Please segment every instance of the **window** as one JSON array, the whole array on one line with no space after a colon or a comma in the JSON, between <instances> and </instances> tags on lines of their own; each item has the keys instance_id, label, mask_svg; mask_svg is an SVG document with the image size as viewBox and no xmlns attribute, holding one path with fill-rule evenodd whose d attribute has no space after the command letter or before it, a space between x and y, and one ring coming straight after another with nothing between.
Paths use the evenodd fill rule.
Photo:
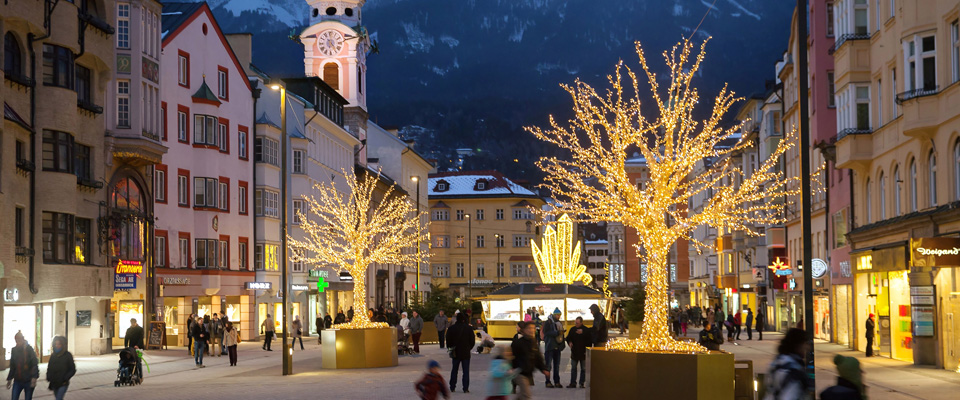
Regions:
<instances>
[{"instance_id":1,"label":"window","mask_svg":"<svg viewBox=\"0 0 960 400\"><path fill-rule=\"evenodd\" d=\"M117 3L117 26L116 33L117 47L123 49L130 49L130 4L126 3Z\"/></svg>"},{"instance_id":2,"label":"window","mask_svg":"<svg viewBox=\"0 0 960 400\"><path fill-rule=\"evenodd\" d=\"M869 178L867 178L865 186L865 207L866 223L870 224L873 220L872 199L872 191L871 182Z\"/></svg>"},{"instance_id":3,"label":"window","mask_svg":"<svg viewBox=\"0 0 960 400\"><path fill-rule=\"evenodd\" d=\"M531 269L529 265L525 264L511 264L511 277L526 277L531 275Z\"/></svg>"},{"instance_id":4,"label":"window","mask_svg":"<svg viewBox=\"0 0 960 400\"><path fill-rule=\"evenodd\" d=\"M194 177L194 207L218 207L217 196L219 182L217 178Z\"/></svg>"},{"instance_id":5,"label":"window","mask_svg":"<svg viewBox=\"0 0 960 400\"><path fill-rule=\"evenodd\" d=\"M178 65L178 84L185 87L189 87L189 54L179 50Z\"/></svg>"},{"instance_id":6,"label":"window","mask_svg":"<svg viewBox=\"0 0 960 400\"><path fill-rule=\"evenodd\" d=\"M229 211L229 182L226 178L222 178L218 183L219 184L218 199L218 208L224 211Z\"/></svg>"},{"instance_id":7,"label":"window","mask_svg":"<svg viewBox=\"0 0 960 400\"><path fill-rule=\"evenodd\" d=\"M826 37L834 37L834 7L833 3L826 3Z\"/></svg>"},{"instance_id":8,"label":"window","mask_svg":"<svg viewBox=\"0 0 960 400\"><path fill-rule=\"evenodd\" d=\"M293 214L292 216L293 224L301 224L301 216L304 211L304 200L293 200L292 204L293 208Z\"/></svg>"},{"instance_id":9,"label":"window","mask_svg":"<svg viewBox=\"0 0 960 400\"><path fill-rule=\"evenodd\" d=\"M4 39L4 74L17 76L19 77L24 75L23 53L19 42L12 32L6 32Z\"/></svg>"},{"instance_id":10,"label":"window","mask_svg":"<svg viewBox=\"0 0 960 400\"><path fill-rule=\"evenodd\" d=\"M450 268L449 264L434 264L435 266L435 276L438 277L449 277L450 273Z\"/></svg>"},{"instance_id":11,"label":"window","mask_svg":"<svg viewBox=\"0 0 960 400\"><path fill-rule=\"evenodd\" d=\"M437 221L448 221L449 219L449 211L447 210L434 210L432 214L432 220Z\"/></svg>"},{"instance_id":12,"label":"window","mask_svg":"<svg viewBox=\"0 0 960 400\"><path fill-rule=\"evenodd\" d=\"M167 128L168 124L167 119L167 102L161 102L160 121L159 120L160 125L160 129L163 141L168 141L168 133Z\"/></svg>"},{"instance_id":13,"label":"window","mask_svg":"<svg viewBox=\"0 0 960 400\"><path fill-rule=\"evenodd\" d=\"M480 278L485 277L485 267L483 263L478 263L476 269L476 277Z\"/></svg>"},{"instance_id":14,"label":"window","mask_svg":"<svg viewBox=\"0 0 960 400\"><path fill-rule=\"evenodd\" d=\"M73 252L73 262L77 264L88 264L92 261L89 259L91 255L91 220L83 218L75 218L74 241L73 239L74 248L68 251Z\"/></svg>"},{"instance_id":15,"label":"window","mask_svg":"<svg viewBox=\"0 0 960 400\"><path fill-rule=\"evenodd\" d=\"M182 206L189 206L189 175L178 174L178 204Z\"/></svg>"},{"instance_id":16,"label":"window","mask_svg":"<svg viewBox=\"0 0 960 400\"><path fill-rule=\"evenodd\" d=\"M504 263L501 262L497 264L497 277L504 277Z\"/></svg>"},{"instance_id":17,"label":"window","mask_svg":"<svg viewBox=\"0 0 960 400\"><path fill-rule=\"evenodd\" d=\"M485 247L485 236L483 235L477 235L476 238L476 246L477 248L481 248Z\"/></svg>"},{"instance_id":18,"label":"window","mask_svg":"<svg viewBox=\"0 0 960 400\"><path fill-rule=\"evenodd\" d=\"M477 190L486 190L486 182L477 182Z\"/></svg>"},{"instance_id":19,"label":"window","mask_svg":"<svg viewBox=\"0 0 960 400\"><path fill-rule=\"evenodd\" d=\"M222 67L218 67L218 91L217 93L219 98L224 99L228 99L228 70Z\"/></svg>"},{"instance_id":20,"label":"window","mask_svg":"<svg viewBox=\"0 0 960 400\"><path fill-rule=\"evenodd\" d=\"M828 107L836 107L836 99L834 73L832 70L827 73L827 90L828 88L827 95L828 95L827 102Z\"/></svg>"},{"instance_id":21,"label":"window","mask_svg":"<svg viewBox=\"0 0 960 400\"><path fill-rule=\"evenodd\" d=\"M902 215L902 185L903 181L898 166L894 168L893 176L894 190L894 216L898 216Z\"/></svg>"},{"instance_id":22,"label":"window","mask_svg":"<svg viewBox=\"0 0 960 400\"><path fill-rule=\"evenodd\" d=\"M886 182L885 177L882 171L879 176L878 182L879 186L879 215L878 220L882 220L886 219L887 214L886 205L887 195L886 186Z\"/></svg>"},{"instance_id":23,"label":"window","mask_svg":"<svg viewBox=\"0 0 960 400\"><path fill-rule=\"evenodd\" d=\"M916 160L911 158L909 165L909 172L910 176L908 177L910 181L909 183L910 197L910 211L917 211L918 207L918 198L917 194L918 188L917 178Z\"/></svg>"},{"instance_id":24,"label":"window","mask_svg":"<svg viewBox=\"0 0 960 400\"><path fill-rule=\"evenodd\" d=\"M218 118L213 116L196 114L194 116L195 121L194 126L194 143L197 144L207 145L217 147L218 145Z\"/></svg>"},{"instance_id":25,"label":"window","mask_svg":"<svg viewBox=\"0 0 960 400\"><path fill-rule=\"evenodd\" d=\"M504 210L502 209L496 209L496 213L495 211L496 216L496 220L503 220L504 218Z\"/></svg>"},{"instance_id":26,"label":"window","mask_svg":"<svg viewBox=\"0 0 960 400\"><path fill-rule=\"evenodd\" d=\"M516 208L514 209L513 210L513 219L516 220L522 220L531 219L531 215L528 209L524 208Z\"/></svg>"},{"instance_id":27,"label":"window","mask_svg":"<svg viewBox=\"0 0 960 400\"><path fill-rule=\"evenodd\" d=\"M476 212L476 220L481 221L479 220L484 220L484 210L482 209L477 209Z\"/></svg>"},{"instance_id":28,"label":"window","mask_svg":"<svg viewBox=\"0 0 960 400\"><path fill-rule=\"evenodd\" d=\"M496 247L504 247L504 236L502 235L496 235Z\"/></svg>"},{"instance_id":29,"label":"window","mask_svg":"<svg viewBox=\"0 0 960 400\"><path fill-rule=\"evenodd\" d=\"M955 20L950 26L951 48L951 69L953 82L960 81L960 20Z\"/></svg>"},{"instance_id":30,"label":"window","mask_svg":"<svg viewBox=\"0 0 960 400\"><path fill-rule=\"evenodd\" d=\"M246 160L249 158L248 151L248 133L245 127L238 126L238 148L239 152L238 154L239 158Z\"/></svg>"},{"instance_id":31,"label":"window","mask_svg":"<svg viewBox=\"0 0 960 400\"><path fill-rule=\"evenodd\" d=\"M448 248L450 245L450 240L449 236L434 236L433 245L433 247L442 248Z\"/></svg>"},{"instance_id":32,"label":"window","mask_svg":"<svg viewBox=\"0 0 960 400\"><path fill-rule=\"evenodd\" d=\"M248 212L247 207L248 201L247 194L248 186L247 182L241 181L238 184L238 197L239 213L242 215L246 215Z\"/></svg>"},{"instance_id":33,"label":"window","mask_svg":"<svg viewBox=\"0 0 960 400\"><path fill-rule=\"evenodd\" d=\"M459 248L464 248L465 246L465 237L462 235L457 235L456 238L456 247Z\"/></svg>"},{"instance_id":34,"label":"window","mask_svg":"<svg viewBox=\"0 0 960 400\"><path fill-rule=\"evenodd\" d=\"M166 171L161 169L155 169L154 173L155 183L154 188L155 196L155 200L162 203L166 202Z\"/></svg>"},{"instance_id":35,"label":"window","mask_svg":"<svg viewBox=\"0 0 960 400\"><path fill-rule=\"evenodd\" d=\"M240 238L238 245L238 266L240 270L248 270L248 243L246 238Z\"/></svg>"},{"instance_id":36,"label":"window","mask_svg":"<svg viewBox=\"0 0 960 400\"><path fill-rule=\"evenodd\" d=\"M218 249L219 260L217 265L221 268L225 269L229 269L229 237L221 236L221 239L219 241L219 251Z\"/></svg>"},{"instance_id":37,"label":"window","mask_svg":"<svg viewBox=\"0 0 960 400\"><path fill-rule=\"evenodd\" d=\"M875 27L874 31L879 31L879 29L881 25L881 0L875 0L875 15L876 19L875 23Z\"/></svg>"},{"instance_id":38,"label":"window","mask_svg":"<svg viewBox=\"0 0 960 400\"><path fill-rule=\"evenodd\" d=\"M441 182L436 185L436 191L440 192L448 190L447 189L447 183L443 182Z\"/></svg>"},{"instance_id":39,"label":"window","mask_svg":"<svg viewBox=\"0 0 960 400\"><path fill-rule=\"evenodd\" d=\"M73 153L74 147L73 136L65 132L44 130L42 148L43 157L42 166L44 171L67 172L73 172Z\"/></svg>"},{"instance_id":40,"label":"window","mask_svg":"<svg viewBox=\"0 0 960 400\"><path fill-rule=\"evenodd\" d=\"M258 137L255 140L255 161L267 163L272 165L279 166L279 160L278 156L279 152L279 142L268 138Z\"/></svg>"},{"instance_id":41,"label":"window","mask_svg":"<svg viewBox=\"0 0 960 400\"><path fill-rule=\"evenodd\" d=\"M864 35L868 34L868 4L867 0L854 0L854 34L859 35Z\"/></svg>"},{"instance_id":42,"label":"window","mask_svg":"<svg viewBox=\"0 0 960 400\"><path fill-rule=\"evenodd\" d=\"M71 89L73 88L74 62L74 55L70 49L55 45L43 44L43 83L48 86L53 86Z\"/></svg>"},{"instance_id":43,"label":"window","mask_svg":"<svg viewBox=\"0 0 960 400\"><path fill-rule=\"evenodd\" d=\"M457 221L461 221L464 220L464 210L456 210L456 219Z\"/></svg>"},{"instance_id":44,"label":"window","mask_svg":"<svg viewBox=\"0 0 960 400\"><path fill-rule=\"evenodd\" d=\"M513 247L529 247L530 240L530 236L522 235L513 235L513 241L514 243Z\"/></svg>"},{"instance_id":45,"label":"window","mask_svg":"<svg viewBox=\"0 0 960 400\"><path fill-rule=\"evenodd\" d=\"M869 113L870 105L870 88L865 86L855 86L856 106L856 129L861 130L870 130L870 117Z\"/></svg>"},{"instance_id":46,"label":"window","mask_svg":"<svg viewBox=\"0 0 960 400\"><path fill-rule=\"evenodd\" d=\"M928 194L929 200L929 204L932 208L937 205L937 175L936 158L935 154L932 149L928 156L928 184L929 190Z\"/></svg>"},{"instance_id":47,"label":"window","mask_svg":"<svg viewBox=\"0 0 960 400\"><path fill-rule=\"evenodd\" d=\"M154 265L157 267L164 267L166 263L166 237L162 236L155 236L155 240Z\"/></svg>"},{"instance_id":48,"label":"window","mask_svg":"<svg viewBox=\"0 0 960 400\"><path fill-rule=\"evenodd\" d=\"M93 105L93 99L91 93L92 82L91 79L91 73L90 69L80 65L75 65L75 88L78 97L78 101L82 104Z\"/></svg>"},{"instance_id":49,"label":"window","mask_svg":"<svg viewBox=\"0 0 960 400\"><path fill-rule=\"evenodd\" d=\"M42 223L43 261L46 263L73 263L75 255L70 247L74 239L74 216L69 214L46 212L42 212Z\"/></svg>"},{"instance_id":50,"label":"window","mask_svg":"<svg viewBox=\"0 0 960 400\"><path fill-rule=\"evenodd\" d=\"M892 68L891 71L891 109L892 119L898 118L898 113L897 108L898 106L896 101L897 87L896 82L897 84L896 77L896 68Z\"/></svg>"},{"instance_id":51,"label":"window","mask_svg":"<svg viewBox=\"0 0 960 400\"><path fill-rule=\"evenodd\" d=\"M301 261L296 261L298 262L292 262L291 264L293 273L294 272L303 272L303 262Z\"/></svg>"},{"instance_id":52,"label":"window","mask_svg":"<svg viewBox=\"0 0 960 400\"><path fill-rule=\"evenodd\" d=\"M180 268L186 268L192 265L192 261L190 259L189 237L179 237L178 240L180 260Z\"/></svg>"},{"instance_id":53,"label":"window","mask_svg":"<svg viewBox=\"0 0 960 400\"><path fill-rule=\"evenodd\" d=\"M913 40L905 42L905 52L904 56L906 71L905 83L907 92L916 91L933 91L937 89L936 80L936 55L935 36L931 36L924 37L914 36Z\"/></svg>"},{"instance_id":54,"label":"window","mask_svg":"<svg viewBox=\"0 0 960 400\"><path fill-rule=\"evenodd\" d=\"M130 80L117 80L116 118L117 118L116 124L118 128L130 128Z\"/></svg>"},{"instance_id":55,"label":"window","mask_svg":"<svg viewBox=\"0 0 960 400\"><path fill-rule=\"evenodd\" d=\"M883 113L883 109L882 86L882 79L878 79L877 86L877 92L878 100L877 104L878 112L878 116L877 123L878 121L878 126L882 126L884 124Z\"/></svg>"},{"instance_id":56,"label":"window","mask_svg":"<svg viewBox=\"0 0 960 400\"><path fill-rule=\"evenodd\" d=\"M301 174L305 173L304 162L304 150L293 150L293 173Z\"/></svg>"},{"instance_id":57,"label":"window","mask_svg":"<svg viewBox=\"0 0 960 400\"><path fill-rule=\"evenodd\" d=\"M255 247L255 269L258 271L264 270L264 245L258 243Z\"/></svg>"},{"instance_id":58,"label":"window","mask_svg":"<svg viewBox=\"0 0 960 400\"><path fill-rule=\"evenodd\" d=\"M195 264L196 268L216 268L218 264L218 240L214 239L196 239L195 242L196 258L196 262Z\"/></svg>"},{"instance_id":59,"label":"window","mask_svg":"<svg viewBox=\"0 0 960 400\"><path fill-rule=\"evenodd\" d=\"M24 247L25 243L24 227L25 225L25 209L21 207L15 207L15 222L14 227L15 231L14 233L15 243L14 243L16 247Z\"/></svg>"},{"instance_id":60,"label":"window","mask_svg":"<svg viewBox=\"0 0 960 400\"><path fill-rule=\"evenodd\" d=\"M189 131L188 118L189 112L188 110L180 109L178 106L178 120L177 124L178 128L178 140L185 143L188 141Z\"/></svg>"},{"instance_id":61,"label":"window","mask_svg":"<svg viewBox=\"0 0 960 400\"><path fill-rule=\"evenodd\" d=\"M218 144L220 152L229 152L228 141L228 123L218 123Z\"/></svg>"},{"instance_id":62,"label":"window","mask_svg":"<svg viewBox=\"0 0 960 400\"><path fill-rule=\"evenodd\" d=\"M459 278L463 278L464 276L464 264L462 263L457 263L456 266L456 277Z\"/></svg>"},{"instance_id":63,"label":"window","mask_svg":"<svg viewBox=\"0 0 960 400\"><path fill-rule=\"evenodd\" d=\"M84 181L90 181L93 179L92 168L91 148L88 146L80 144L75 144L74 149L75 158L74 159L74 172L78 179Z\"/></svg>"},{"instance_id":64,"label":"window","mask_svg":"<svg viewBox=\"0 0 960 400\"><path fill-rule=\"evenodd\" d=\"M889 0L889 4L890 18L893 18L895 15L895 4L896 0Z\"/></svg>"},{"instance_id":65,"label":"window","mask_svg":"<svg viewBox=\"0 0 960 400\"><path fill-rule=\"evenodd\" d=\"M262 189L255 190L255 214L258 216L264 216L268 217L279 218L279 193L274 191Z\"/></svg>"}]
</instances>

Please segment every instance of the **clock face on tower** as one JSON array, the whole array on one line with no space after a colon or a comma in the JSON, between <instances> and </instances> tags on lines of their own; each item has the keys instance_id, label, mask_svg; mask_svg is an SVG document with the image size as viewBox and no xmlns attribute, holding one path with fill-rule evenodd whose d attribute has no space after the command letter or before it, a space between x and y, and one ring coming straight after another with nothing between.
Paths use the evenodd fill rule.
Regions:
<instances>
[{"instance_id":1,"label":"clock face on tower","mask_svg":"<svg viewBox=\"0 0 960 400\"><path fill-rule=\"evenodd\" d=\"M327 56L333 56L339 54L343 47L344 38L341 33L335 30L326 30L317 35L317 47L318 51Z\"/></svg>"}]
</instances>

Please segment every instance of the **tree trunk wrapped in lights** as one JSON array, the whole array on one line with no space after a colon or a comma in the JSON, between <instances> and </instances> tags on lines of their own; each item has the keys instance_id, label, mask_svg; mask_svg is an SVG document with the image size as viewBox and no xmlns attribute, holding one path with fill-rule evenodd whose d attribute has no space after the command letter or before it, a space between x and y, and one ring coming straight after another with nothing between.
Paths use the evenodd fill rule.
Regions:
<instances>
[{"instance_id":1,"label":"tree trunk wrapped in lights","mask_svg":"<svg viewBox=\"0 0 960 400\"><path fill-rule=\"evenodd\" d=\"M582 222L605 221L619 222L637 231L640 239L635 249L647 265L645 316L638 340L614 340L606 345L610 350L699 352L707 350L695 343L677 341L671 337L668 325L668 252L677 239L689 239L699 250L707 245L691 237L692 230L707 225L725 231L743 231L749 235L758 236L754 226L784 223L783 209L797 193L791 182L777 167L781 156L793 143L793 135L787 135L753 173L746 173L728 156L753 146L738 135L743 124L726 129L720 126L723 116L738 99L725 86L714 101L710 118L700 122L693 120L693 111L699 100L698 92L691 84L705 55L706 40L694 56L691 42L686 41L663 53L670 75L669 89L661 94L657 75L650 68L638 41L636 51L650 87L651 99L658 112L651 120L641 113L640 81L634 71L620 62L608 80L612 88L601 93L578 79L574 85L562 85L573 99L575 115L565 126L551 117L549 128L527 128L537 137L560 148L568 158L544 157L537 163L547 177L544 185L554 193L559 203L546 213L553 215L570 214ZM641 186L631 180L625 168L630 153L639 152L646 162L650 178ZM696 195L707 197L701 209L687 210L687 203ZM705 171L694 176L699 167Z\"/></svg>"},{"instance_id":2,"label":"tree trunk wrapped in lights","mask_svg":"<svg viewBox=\"0 0 960 400\"><path fill-rule=\"evenodd\" d=\"M418 227L425 213L417 214L414 206L405 195L396 191L393 185L388 186L381 197L376 195L380 175L367 172L361 178L345 172L347 192L341 192L335 184L331 185L318 184L314 187L316 195L306 197L307 211L298 215L306 238L301 240L288 235L292 260L319 265L328 265L349 273L354 279L354 300L360 307L350 322L333 326L337 329L383 328L387 324L370 321L366 311L366 271L371 264L417 265L418 258L424 261L428 254L416 252L416 246L425 239L427 230Z\"/></svg>"}]
</instances>

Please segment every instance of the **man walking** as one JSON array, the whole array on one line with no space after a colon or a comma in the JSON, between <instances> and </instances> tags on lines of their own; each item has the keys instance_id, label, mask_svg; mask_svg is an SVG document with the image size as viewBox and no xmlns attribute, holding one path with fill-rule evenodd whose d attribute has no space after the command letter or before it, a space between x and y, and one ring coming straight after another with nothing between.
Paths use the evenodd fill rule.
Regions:
<instances>
[{"instance_id":1,"label":"man walking","mask_svg":"<svg viewBox=\"0 0 960 400\"><path fill-rule=\"evenodd\" d=\"M271 347L272 341L275 331L275 327L274 322L270 314L267 314L265 319L261 325L261 334L265 335L264 338L264 343L261 349L268 351L272 351Z\"/></svg>"},{"instance_id":2,"label":"man walking","mask_svg":"<svg viewBox=\"0 0 960 400\"><path fill-rule=\"evenodd\" d=\"M513 380L517 387L517 399L532 399L531 387L533 384L533 374L534 370L540 371L549 379L549 372L546 367L543 356L540 352L535 336L536 329L535 324L531 321L525 321L520 323L520 332L521 336L513 340L511 345L511 349L514 355L513 367L517 369L520 374Z\"/></svg>"},{"instance_id":3,"label":"man walking","mask_svg":"<svg viewBox=\"0 0 960 400\"><path fill-rule=\"evenodd\" d=\"M204 368L203 361L203 357L207 342L209 339L209 333L206 325L204 324L202 319L198 317L195 324L193 325L190 333L193 338L195 365L199 368Z\"/></svg>"},{"instance_id":4,"label":"man walking","mask_svg":"<svg viewBox=\"0 0 960 400\"><path fill-rule=\"evenodd\" d=\"M124 348L131 348L144 349L144 331L142 327L138 326L136 318L130 318L130 327L126 330L124 338Z\"/></svg>"},{"instance_id":5,"label":"man walking","mask_svg":"<svg viewBox=\"0 0 960 400\"><path fill-rule=\"evenodd\" d=\"M751 309L748 306L747 311L746 318L745 322L748 339L746 340L752 340L752 325L754 321L754 317Z\"/></svg>"},{"instance_id":6,"label":"man walking","mask_svg":"<svg viewBox=\"0 0 960 400\"><path fill-rule=\"evenodd\" d=\"M35 350L29 345L20 331L15 334L15 346L11 351L11 356L6 386L7 390L12 388L11 400L19 400L22 391L26 400L31 400L39 377L38 360Z\"/></svg>"},{"instance_id":7,"label":"man walking","mask_svg":"<svg viewBox=\"0 0 960 400\"><path fill-rule=\"evenodd\" d=\"M438 332L439 342L439 346L441 349L445 348L445 335L449 322L447 318L444 314L444 310L440 310L434 320L435 325Z\"/></svg>"},{"instance_id":8,"label":"man walking","mask_svg":"<svg viewBox=\"0 0 960 400\"><path fill-rule=\"evenodd\" d=\"M737 310L734 317L735 337L736 340L740 340L741 329L742 321L742 315L740 310Z\"/></svg>"},{"instance_id":9,"label":"man walking","mask_svg":"<svg viewBox=\"0 0 960 400\"><path fill-rule=\"evenodd\" d=\"M869 357L873 356L873 345L875 334L875 329L874 314L870 313L865 324L866 344L866 357Z\"/></svg>"},{"instance_id":10,"label":"man walking","mask_svg":"<svg viewBox=\"0 0 960 400\"><path fill-rule=\"evenodd\" d=\"M423 328L423 324L424 322L417 311L412 312L413 317L409 321L409 328L413 343L413 348L415 353L420 354L419 344Z\"/></svg>"},{"instance_id":11,"label":"man walking","mask_svg":"<svg viewBox=\"0 0 960 400\"><path fill-rule=\"evenodd\" d=\"M579 379L579 388L585 388L585 362L586 348L591 345L592 338L588 329L584 326L582 317L577 317L575 321L575 326L571 327L569 331L566 335L566 339L571 351L570 360L571 358L571 374L570 383L566 388L576 388L578 364L580 368Z\"/></svg>"},{"instance_id":12,"label":"man walking","mask_svg":"<svg viewBox=\"0 0 960 400\"><path fill-rule=\"evenodd\" d=\"M320 313L317 313L317 315L315 321L316 330L318 335L318 344L322 344L322 334L321 332L324 328L324 322L322 317Z\"/></svg>"},{"instance_id":13,"label":"man walking","mask_svg":"<svg viewBox=\"0 0 960 400\"><path fill-rule=\"evenodd\" d=\"M559 372L562 347L564 340L562 335L563 329L560 320L561 312L558 307L547 319L543 326L543 332L545 344L545 361L547 368L552 370L553 374L553 384L548 376L546 383L546 388L563 387L560 381L560 376Z\"/></svg>"},{"instance_id":14,"label":"man walking","mask_svg":"<svg viewBox=\"0 0 960 400\"><path fill-rule=\"evenodd\" d=\"M756 328L758 335L758 340L762 340L762 332L765 325L765 316L759 307L756 316Z\"/></svg>"},{"instance_id":15,"label":"man walking","mask_svg":"<svg viewBox=\"0 0 960 400\"><path fill-rule=\"evenodd\" d=\"M220 328L221 334L220 338L221 348L221 355L229 355L226 347L224 344L226 341L227 332L226 331L226 327L230 322L228 317L226 313L221 309L220 318Z\"/></svg>"},{"instance_id":16,"label":"man walking","mask_svg":"<svg viewBox=\"0 0 960 400\"><path fill-rule=\"evenodd\" d=\"M217 313L214 313L210 324L210 356L222 356L223 350L222 344L223 330L223 326Z\"/></svg>"},{"instance_id":17,"label":"man walking","mask_svg":"<svg viewBox=\"0 0 960 400\"><path fill-rule=\"evenodd\" d=\"M457 314L456 323L447 330L447 343L454 347L454 353L452 363L451 377L449 383L451 392L455 392L458 372L461 366L463 367L462 384L464 393L469 393L469 372L471 352L476 342L472 327L468 323L468 317L465 313Z\"/></svg>"}]
</instances>

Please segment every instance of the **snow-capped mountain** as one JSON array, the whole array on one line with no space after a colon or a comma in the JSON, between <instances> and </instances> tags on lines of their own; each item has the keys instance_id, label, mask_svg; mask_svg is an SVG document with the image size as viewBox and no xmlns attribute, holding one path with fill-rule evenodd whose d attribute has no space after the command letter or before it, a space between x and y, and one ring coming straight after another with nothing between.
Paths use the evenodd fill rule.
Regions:
<instances>
[{"instance_id":1,"label":"snow-capped mountain","mask_svg":"<svg viewBox=\"0 0 960 400\"><path fill-rule=\"evenodd\" d=\"M742 96L763 88L764 80L773 78L775 60L782 54L790 29L793 2L759 0L368 0L363 9L363 22L379 45L379 53L368 57L368 101L371 117L384 125L410 126L401 132L418 132L422 148L441 159L459 146L480 149L474 159L482 161L477 167L513 168L532 169L531 158L542 151L530 135L522 132L522 126L544 124L548 114L568 115L571 104L557 84L570 83L578 77L592 84L604 85L616 62L622 58L630 67L637 64L633 42L641 40L652 64L659 65L662 58L652 56L670 48L685 36L699 41L712 36L699 84L703 96L710 99L726 81ZM254 33L254 62L263 70L276 75L302 74L302 45L287 38L303 30L309 11L305 0L207 0L225 31Z\"/></svg>"}]
</instances>

